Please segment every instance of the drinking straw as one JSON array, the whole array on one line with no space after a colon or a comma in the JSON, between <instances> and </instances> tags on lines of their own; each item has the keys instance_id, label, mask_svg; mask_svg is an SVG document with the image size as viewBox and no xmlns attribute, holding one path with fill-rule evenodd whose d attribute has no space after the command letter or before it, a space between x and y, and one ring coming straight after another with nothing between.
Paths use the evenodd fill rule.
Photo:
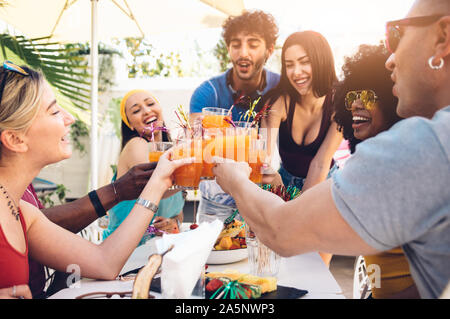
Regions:
<instances>
[{"instance_id":1,"label":"drinking straw","mask_svg":"<svg viewBox=\"0 0 450 319\"><path fill-rule=\"evenodd\" d=\"M252 127L256 127L256 126L260 120L263 116L263 115L267 114L267 113L269 109L272 105L268 104L265 104L263 108L258 112L254 118L252 123L251 125Z\"/></svg>"}]
</instances>

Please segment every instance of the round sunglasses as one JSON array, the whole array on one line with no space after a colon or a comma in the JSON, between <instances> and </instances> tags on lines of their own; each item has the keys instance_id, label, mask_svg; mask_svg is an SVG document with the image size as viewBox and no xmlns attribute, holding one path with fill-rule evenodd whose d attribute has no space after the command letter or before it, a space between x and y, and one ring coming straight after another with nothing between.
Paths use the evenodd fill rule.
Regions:
<instances>
[{"instance_id":1,"label":"round sunglasses","mask_svg":"<svg viewBox=\"0 0 450 319\"><path fill-rule=\"evenodd\" d=\"M386 25L386 35L385 46L391 53L395 52L398 46L403 35L403 31L402 27L407 26L426 26L431 24L435 22L445 15L431 15L429 16L425 16L411 17L403 19L388 22Z\"/></svg>"},{"instance_id":2,"label":"round sunglasses","mask_svg":"<svg viewBox=\"0 0 450 319\"><path fill-rule=\"evenodd\" d=\"M352 106L355 101L359 99L362 101L364 107L368 110L372 110L375 106L376 101L378 100L378 96L376 94L373 90L359 90L355 91L348 91L345 97L345 106L348 111L352 110Z\"/></svg>"}]
</instances>

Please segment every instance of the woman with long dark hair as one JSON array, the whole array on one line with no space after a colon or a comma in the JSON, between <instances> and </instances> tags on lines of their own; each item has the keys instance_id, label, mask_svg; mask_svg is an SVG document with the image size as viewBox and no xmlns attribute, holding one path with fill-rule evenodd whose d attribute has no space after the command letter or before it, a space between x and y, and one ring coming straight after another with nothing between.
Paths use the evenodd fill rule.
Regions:
<instances>
[{"instance_id":1,"label":"woman with long dark hair","mask_svg":"<svg viewBox=\"0 0 450 319\"><path fill-rule=\"evenodd\" d=\"M264 96L263 105L270 104L271 106L266 117L261 120L261 128L268 128L268 142L269 154L272 154L278 137L278 144L281 163L278 178L271 182L275 184L282 182L285 186L295 186L303 191L317 184L326 179L333 164L333 156L343 138L332 119L332 87L336 80L333 56L329 44L321 34L313 31L305 31L291 34L283 44L281 60L282 64L281 75L279 84ZM330 255L322 254L324 261L328 264L331 259Z\"/></svg>"},{"instance_id":2,"label":"woman with long dark hair","mask_svg":"<svg viewBox=\"0 0 450 319\"><path fill-rule=\"evenodd\" d=\"M282 50L282 65L280 81L278 85L264 96L263 103L271 105L268 115L261 120L261 127L268 128L269 152L273 151L278 135L279 141L279 151L281 159L281 167L279 172L285 186L294 185L301 189L305 190L318 183L326 178L333 163L332 157L342 139L332 118L332 87L336 80L332 51L326 39L319 33L313 31L295 32L289 36L284 43Z\"/></svg>"}]
</instances>

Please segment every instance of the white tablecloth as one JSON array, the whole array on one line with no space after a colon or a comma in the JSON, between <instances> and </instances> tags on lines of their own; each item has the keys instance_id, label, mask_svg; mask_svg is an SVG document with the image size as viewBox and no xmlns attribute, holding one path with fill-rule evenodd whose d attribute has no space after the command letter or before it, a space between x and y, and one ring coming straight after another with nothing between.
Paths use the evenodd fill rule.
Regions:
<instances>
[{"instance_id":1,"label":"white tablecloth","mask_svg":"<svg viewBox=\"0 0 450 319\"><path fill-rule=\"evenodd\" d=\"M289 287L308 290L308 294L301 298L324 299L334 298L341 299L345 298L340 287L318 253L309 253L286 258L282 258L278 278L278 284ZM71 299L86 293L98 291L132 291L133 281L105 281L87 280L83 279L72 287L62 290L50 297L52 299ZM122 269L121 274L137 268L141 267L147 263L148 257L156 251L154 243L156 239L152 239L144 245L137 248L132 254ZM222 271L228 269L234 269L244 273L249 271L247 259L234 263L221 265L209 265L208 271ZM157 299L161 294L151 292Z\"/></svg>"}]
</instances>

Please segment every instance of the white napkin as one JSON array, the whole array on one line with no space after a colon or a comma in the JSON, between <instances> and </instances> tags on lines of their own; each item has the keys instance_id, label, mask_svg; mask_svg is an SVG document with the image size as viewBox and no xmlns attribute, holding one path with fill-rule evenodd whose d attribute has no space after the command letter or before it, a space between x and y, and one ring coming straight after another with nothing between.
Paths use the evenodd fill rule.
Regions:
<instances>
[{"instance_id":1,"label":"white napkin","mask_svg":"<svg viewBox=\"0 0 450 319\"><path fill-rule=\"evenodd\" d=\"M161 268L161 287L163 296L167 298L176 299L183 299L190 298L192 291L204 268L204 266L217 238L223 229L223 223L219 219L212 222L203 222L196 229L178 234L164 234L162 238L155 242L158 253L163 253L173 244L174 248L164 256Z\"/></svg>"}]
</instances>

